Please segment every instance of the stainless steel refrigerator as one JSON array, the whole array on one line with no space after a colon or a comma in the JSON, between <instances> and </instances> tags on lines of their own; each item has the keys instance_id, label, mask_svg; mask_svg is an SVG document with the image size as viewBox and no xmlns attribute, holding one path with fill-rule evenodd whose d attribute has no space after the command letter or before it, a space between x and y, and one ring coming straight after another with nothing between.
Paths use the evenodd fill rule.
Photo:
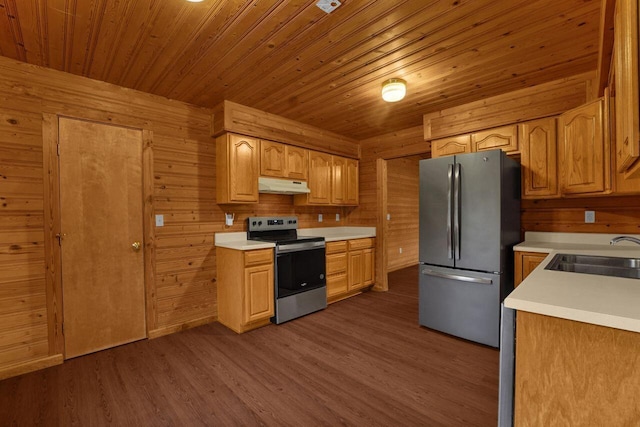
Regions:
<instances>
[{"instance_id":1,"label":"stainless steel refrigerator","mask_svg":"<svg viewBox=\"0 0 640 427\"><path fill-rule=\"evenodd\" d=\"M419 259L420 263L419 284L419 323L423 326L494 347L499 347L500 303L513 288L513 247L520 239L520 168L517 162L509 158L500 149L420 161L420 224Z\"/></svg>"}]
</instances>

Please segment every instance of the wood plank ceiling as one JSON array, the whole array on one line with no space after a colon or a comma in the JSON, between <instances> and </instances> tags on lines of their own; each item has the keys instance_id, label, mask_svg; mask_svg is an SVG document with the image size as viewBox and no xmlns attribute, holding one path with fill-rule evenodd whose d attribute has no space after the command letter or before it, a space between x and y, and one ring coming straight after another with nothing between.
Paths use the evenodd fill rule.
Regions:
<instances>
[{"instance_id":1,"label":"wood plank ceiling","mask_svg":"<svg viewBox=\"0 0 640 427\"><path fill-rule=\"evenodd\" d=\"M330 15L315 6L316 0L265 1L261 0L206 0L201 3L189 3L184 0L0 0L0 55L211 108L226 99L330 130L358 140L422 124L422 114L595 69L597 61L600 0L347 0ZM394 76L408 81L408 96L402 101L389 105L380 99L381 82Z\"/></svg>"}]
</instances>

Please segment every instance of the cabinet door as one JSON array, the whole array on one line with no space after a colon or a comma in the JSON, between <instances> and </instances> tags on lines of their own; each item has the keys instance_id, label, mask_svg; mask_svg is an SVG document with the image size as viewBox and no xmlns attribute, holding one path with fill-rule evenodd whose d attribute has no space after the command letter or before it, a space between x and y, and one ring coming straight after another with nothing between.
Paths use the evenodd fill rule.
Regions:
<instances>
[{"instance_id":1,"label":"cabinet door","mask_svg":"<svg viewBox=\"0 0 640 427\"><path fill-rule=\"evenodd\" d=\"M514 286L518 286L546 257L549 254L543 253L525 252L517 251L515 253L515 275Z\"/></svg>"},{"instance_id":2,"label":"cabinet door","mask_svg":"<svg viewBox=\"0 0 640 427\"><path fill-rule=\"evenodd\" d=\"M245 323L248 323L274 316L274 285L273 264L266 264L258 266L245 268L244 293L244 304L243 319Z\"/></svg>"},{"instance_id":3,"label":"cabinet door","mask_svg":"<svg viewBox=\"0 0 640 427\"><path fill-rule=\"evenodd\" d=\"M494 149L500 149L505 152L513 152L518 151L517 125L511 125L473 133L471 136L471 143L472 151L484 151Z\"/></svg>"},{"instance_id":4,"label":"cabinet door","mask_svg":"<svg viewBox=\"0 0 640 427\"><path fill-rule=\"evenodd\" d=\"M559 197L558 188L556 120L555 118L547 118L523 123L519 125L519 142L521 154L522 192L523 198L528 199Z\"/></svg>"},{"instance_id":5,"label":"cabinet door","mask_svg":"<svg viewBox=\"0 0 640 427\"><path fill-rule=\"evenodd\" d=\"M352 159L346 159L346 169L345 192L345 199L344 203L347 205L359 205L359 164L358 160Z\"/></svg>"},{"instance_id":6,"label":"cabinet door","mask_svg":"<svg viewBox=\"0 0 640 427\"><path fill-rule=\"evenodd\" d=\"M311 192L307 195L309 204L331 204L331 198L332 164L332 155L323 153L312 151L309 154L309 179L308 184Z\"/></svg>"},{"instance_id":7,"label":"cabinet door","mask_svg":"<svg viewBox=\"0 0 640 427\"><path fill-rule=\"evenodd\" d=\"M433 140L431 144L431 157L434 158L451 155L467 153L471 152L471 144L470 135L461 135L448 138Z\"/></svg>"},{"instance_id":8,"label":"cabinet door","mask_svg":"<svg viewBox=\"0 0 640 427\"><path fill-rule=\"evenodd\" d=\"M237 203L248 202L258 202L258 196L259 155L258 148L258 141L255 139L229 133L227 143L227 157L221 161L226 160L226 165L217 165L223 168L222 173L226 173L227 191L227 197L217 202L225 202Z\"/></svg>"},{"instance_id":9,"label":"cabinet door","mask_svg":"<svg viewBox=\"0 0 640 427\"><path fill-rule=\"evenodd\" d=\"M615 81L616 93L615 98L616 120L616 138L615 142L616 166L618 172L622 172L628 169L640 156L640 122L638 64L638 0L617 0L614 18L614 39Z\"/></svg>"},{"instance_id":10,"label":"cabinet door","mask_svg":"<svg viewBox=\"0 0 640 427\"><path fill-rule=\"evenodd\" d=\"M375 249L363 249L363 286L367 286L374 283L375 271L375 266L374 262L375 258Z\"/></svg>"},{"instance_id":11,"label":"cabinet door","mask_svg":"<svg viewBox=\"0 0 640 427\"><path fill-rule=\"evenodd\" d=\"M339 156L332 156L332 185L331 200L332 204L341 205L345 204L346 197L347 165L347 159Z\"/></svg>"},{"instance_id":12,"label":"cabinet door","mask_svg":"<svg viewBox=\"0 0 640 427\"><path fill-rule=\"evenodd\" d=\"M363 286L364 282L363 275L364 261L363 250L358 250L356 251L349 251L348 256L348 289L351 290L357 289Z\"/></svg>"},{"instance_id":13,"label":"cabinet door","mask_svg":"<svg viewBox=\"0 0 640 427\"><path fill-rule=\"evenodd\" d=\"M285 154L285 145L280 143L270 141L260 140L260 176L282 177L286 177Z\"/></svg>"},{"instance_id":14,"label":"cabinet door","mask_svg":"<svg viewBox=\"0 0 640 427\"><path fill-rule=\"evenodd\" d=\"M308 150L301 148L285 145L285 152L286 174L287 178L302 180L306 181L308 178Z\"/></svg>"},{"instance_id":15,"label":"cabinet door","mask_svg":"<svg viewBox=\"0 0 640 427\"><path fill-rule=\"evenodd\" d=\"M600 99L562 114L559 118L559 148L561 171L561 194L602 193L608 191L607 185L610 181L609 172L609 155L603 132L603 101Z\"/></svg>"}]
</instances>

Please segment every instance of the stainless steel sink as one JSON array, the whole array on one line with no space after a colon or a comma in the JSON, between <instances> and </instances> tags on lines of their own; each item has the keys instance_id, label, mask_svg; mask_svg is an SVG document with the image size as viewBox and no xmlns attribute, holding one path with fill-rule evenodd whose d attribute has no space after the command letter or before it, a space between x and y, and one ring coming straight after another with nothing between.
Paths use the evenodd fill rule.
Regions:
<instances>
[{"instance_id":1,"label":"stainless steel sink","mask_svg":"<svg viewBox=\"0 0 640 427\"><path fill-rule=\"evenodd\" d=\"M640 258L627 258L583 255L557 254L544 269L550 270L561 271L617 277L640 279Z\"/></svg>"}]
</instances>

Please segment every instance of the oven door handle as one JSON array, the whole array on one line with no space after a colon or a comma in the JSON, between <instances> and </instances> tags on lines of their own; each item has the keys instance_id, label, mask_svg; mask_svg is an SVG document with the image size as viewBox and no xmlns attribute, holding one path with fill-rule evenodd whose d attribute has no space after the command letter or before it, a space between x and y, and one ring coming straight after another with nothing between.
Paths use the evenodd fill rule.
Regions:
<instances>
[{"instance_id":1,"label":"oven door handle","mask_svg":"<svg viewBox=\"0 0 640 427\"><path fill-rule=\"evenodd\" d=\"M325 248L325 241L318 241L316 242L312 242L296 243L280 245L276 246L276 254L280 254L294 252L309 250L321 249Z\"/></svg>"}]
</instances>

